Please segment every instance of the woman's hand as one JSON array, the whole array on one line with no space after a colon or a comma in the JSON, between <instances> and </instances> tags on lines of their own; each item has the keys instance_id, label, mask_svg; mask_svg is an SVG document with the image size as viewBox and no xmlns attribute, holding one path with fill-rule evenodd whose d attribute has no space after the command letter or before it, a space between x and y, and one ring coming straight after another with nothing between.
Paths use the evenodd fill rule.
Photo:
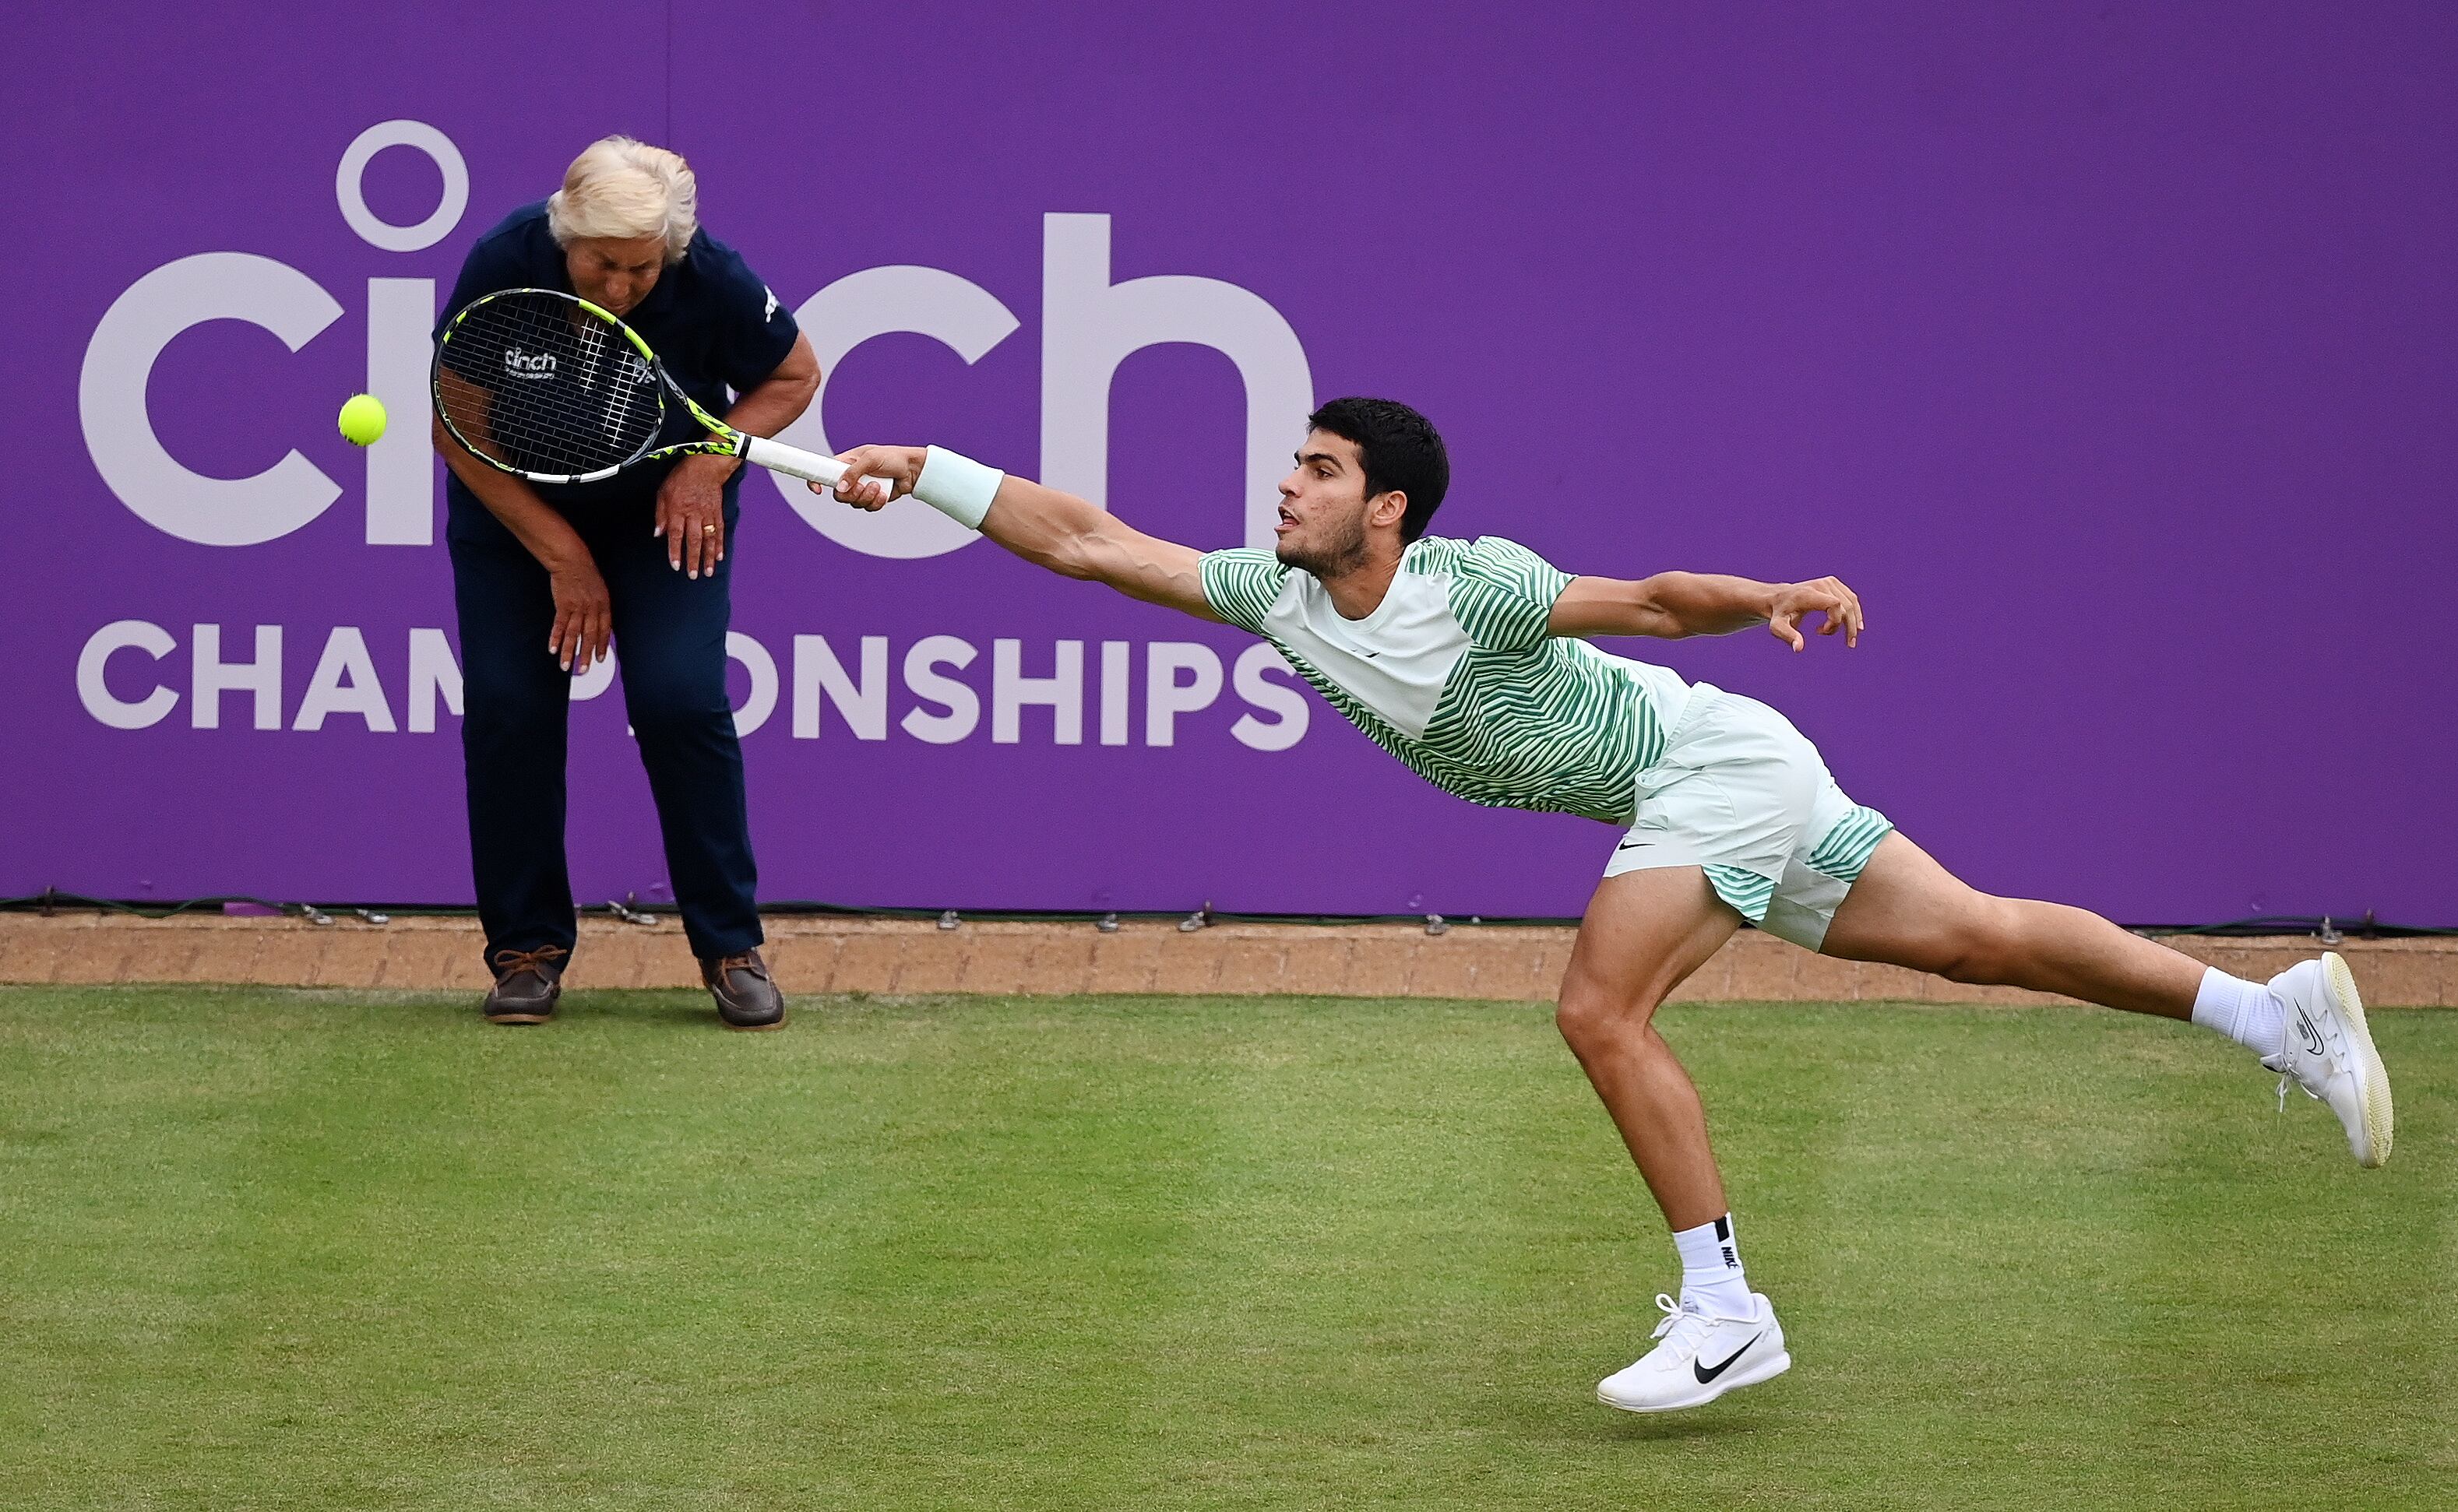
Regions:
<instances>
[{"instance_id":1,"label":"woman's hand","mask_svg":"<svg viewBox=\"0 0 2458 1512\"><path fill-rule=\"evenodd\" d=\"M555 613L548 648L564 670L578 674L608 656L612 632L611 599L605 581L585 549L577 549L549 571Z\"/></svg>"},{"instance_id":2,"label":"woman's hand","mask_svg":"<svg viewBox=\"0 0 2458 1512\"><path fill-rule=\"evenodd\" d=\"M667 541L670 568L686 570L695 580L705 571L713 576L715 567L724 556L723 486L738 465L734 458L697 454L679 460L662 484L657 497L656 532Z\"/></svg>"}]
</instances>

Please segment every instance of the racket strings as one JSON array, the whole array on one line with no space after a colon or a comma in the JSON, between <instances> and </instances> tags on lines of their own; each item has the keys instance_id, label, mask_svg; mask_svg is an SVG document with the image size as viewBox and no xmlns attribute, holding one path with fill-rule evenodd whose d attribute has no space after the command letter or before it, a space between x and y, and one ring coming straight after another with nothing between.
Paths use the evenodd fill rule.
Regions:
<instances>
[{"instance_id":1,"label":"racket strings","mask_svg":"<svg viewBox=\"0 0 2458 1512\"><path fill-rule=\"evenodd\" d=\"M517 472L574 477L616 467L634 459L653 442L663 424L663 388L651 367L621 332L568 297L547 291L522 291L486 299L470 306L449 328L438 357L435 386L438 408L450 429L470 448Z\"/></svg>"}]
</instances>

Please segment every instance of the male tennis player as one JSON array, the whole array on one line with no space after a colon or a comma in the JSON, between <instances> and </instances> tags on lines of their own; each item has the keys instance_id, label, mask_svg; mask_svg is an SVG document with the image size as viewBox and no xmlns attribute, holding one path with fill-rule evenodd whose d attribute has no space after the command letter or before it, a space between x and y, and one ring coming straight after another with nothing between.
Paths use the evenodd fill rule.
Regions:
<instances>
[{"instance_id":1,"label":"male tennis player","mask_svg":"<svg viewBox=\"0 0 2458 1512\"><path fill-rule=\"evenodd\" d=\"M1201 552L1141 533L1087 502L939 449L866 446L844 454L850 476L882 478L1042 567L1266 636L1337 710L1419 774L1471 802L1581 814L1626 829L1585 912L1556 1017L1671 1226L1683 1274L1679 1302L1664 1296L1655 1350L1597 1386L1605 1403L1639 1413L1690 1407L1782 1373L1791 1361L1771 1304L1748 1287L1698 1093L1650 1016L1745 920L1810 949L1936 972L1959 982L2012 984L2203 1025L2235 1039L2337 1112L2360 1166L2379 1166L2391 1149L2391 1096L2351 979L2335 954L2301 964L2264 985L2235 979L2076 908L1978 894L1835 785L1816 749L1769 706L1593 649L1581 636L1719 634L1760 624L1799 652L1806 620L1854 645L1864 627L1860 601L1835 578L1788 585L1672 571L1634 581L1566 574L1508 540L1425 537L1449 480L1443 442L1422 415L1390 400L1345 398L1317 410L1281 493L1276 549Z\"/></svg>"},{"instance_id":2,"label":"male tennis player","mask_svg":"<svg viewBox=\"0 0 2458 1512\"><path fill-rule=\"evenodd\" d=\"M533 1025L552 1017L577 932L564 845L570 682L621 641L624 699L660 820L667 864L686 934L724 1025L741 1030L781 1027L785 1006L762 962L742 764L725 685L731 541L738 516L739 460L709 455L633 467L596 483L533 486L473 458L436 421L433 443L448 465L448 530L465 677L464 765L476 894L494 984L482 1006L490 1023ZM818 390L821 367L793 318L735 252L698 227L695 176L678 155L616 135L592 144L571 164L558 194L514 212L474 243L446 310L446 321L485 294L531 286L578 295L621 317L643 336L693 400L744 432L767 437L798 418ZM656 445L701 439L704 431L676 405Z\"/></svg>"}]
</instances>

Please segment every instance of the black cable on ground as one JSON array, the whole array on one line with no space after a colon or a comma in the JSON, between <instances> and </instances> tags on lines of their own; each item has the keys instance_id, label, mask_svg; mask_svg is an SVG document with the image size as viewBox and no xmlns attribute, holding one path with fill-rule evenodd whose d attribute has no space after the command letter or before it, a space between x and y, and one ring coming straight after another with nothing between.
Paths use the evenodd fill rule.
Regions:
<instances>
[{"instance_id":1,"label":"black cable on ground","mask_svg":"<svg viewBox=\"0 0 2458 1512\"><path fill-rule=\"evenodd\" d=\"M219 909L226 903L244 903L276 913L300 914L309 905L281 903L247 895L226 895L191 899L165 905L100 899L46 888L43 893L23 898L0 900L0 909L11 911L37 911L48 914L63 909L86 909L153 919L164 919L196 909Z\"/></svg>"}]
</instances>

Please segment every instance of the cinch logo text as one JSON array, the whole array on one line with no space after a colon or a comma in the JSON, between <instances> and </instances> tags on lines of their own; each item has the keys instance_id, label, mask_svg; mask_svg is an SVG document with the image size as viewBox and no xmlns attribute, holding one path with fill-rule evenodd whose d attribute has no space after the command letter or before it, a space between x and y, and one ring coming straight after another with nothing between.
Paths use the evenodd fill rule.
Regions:
<instances>
[{"instance_id":1,"label":"cinch logo text","mask_svg":"<svg viewBox=\"0 0 2458 1512\"><path fill-rule=\"evenodd\" d=\"M1039 481L1107 507L1112 381L1132 354L1158 344L1194 344L1217 350L1235 366L1246 402L1238 521L1228 536L1266 549L1275 543L1279 479L1315 402L1309 362L1294 328L1260 294L1222 280L1174 273L1113 280L1110 215L1052 212L1041 217ZM336 297L300 269L262 254L218 250L178 258L139 278L102 315L88 344L77 391L81 432L98 476L129 510L166 534L203 546L242 547L268 543L309 526L344 493L343 486L295 449L253 476L227 478L198 471L176 456L156 432L148 394L156 360L182 332L213 321L247 321L298 351L345 313ZM846 272L793 310L826 375L857 345L895 332L928 336L970 365L1022 329L1020 317L986 286L943 268L899 263ZM345 150L335 186L344 218L366 243L388 254L435 246L459 221L468 205L469 169L451 139L426 122L392 119L368 128ZM429 277L370 277L365 284L366 390L402 417L426 407L438 288ZM782 500L814 530L864 556L912 561L963 549L980 535L909 498L872 513L849 509L781 477L771 480ZM435 459L425 426L399 424L365 452L365 541L371 546L435 546ZM361 195L360 177L376 152L397 145L422 152L441 173L445 192L433 215L411 227L376 220ZM825 432L825 390L775 440L825 455L840 449ZM549 354L507 353L506 374L544 382L559 377Z\"/></svg>"}]
</instances>

